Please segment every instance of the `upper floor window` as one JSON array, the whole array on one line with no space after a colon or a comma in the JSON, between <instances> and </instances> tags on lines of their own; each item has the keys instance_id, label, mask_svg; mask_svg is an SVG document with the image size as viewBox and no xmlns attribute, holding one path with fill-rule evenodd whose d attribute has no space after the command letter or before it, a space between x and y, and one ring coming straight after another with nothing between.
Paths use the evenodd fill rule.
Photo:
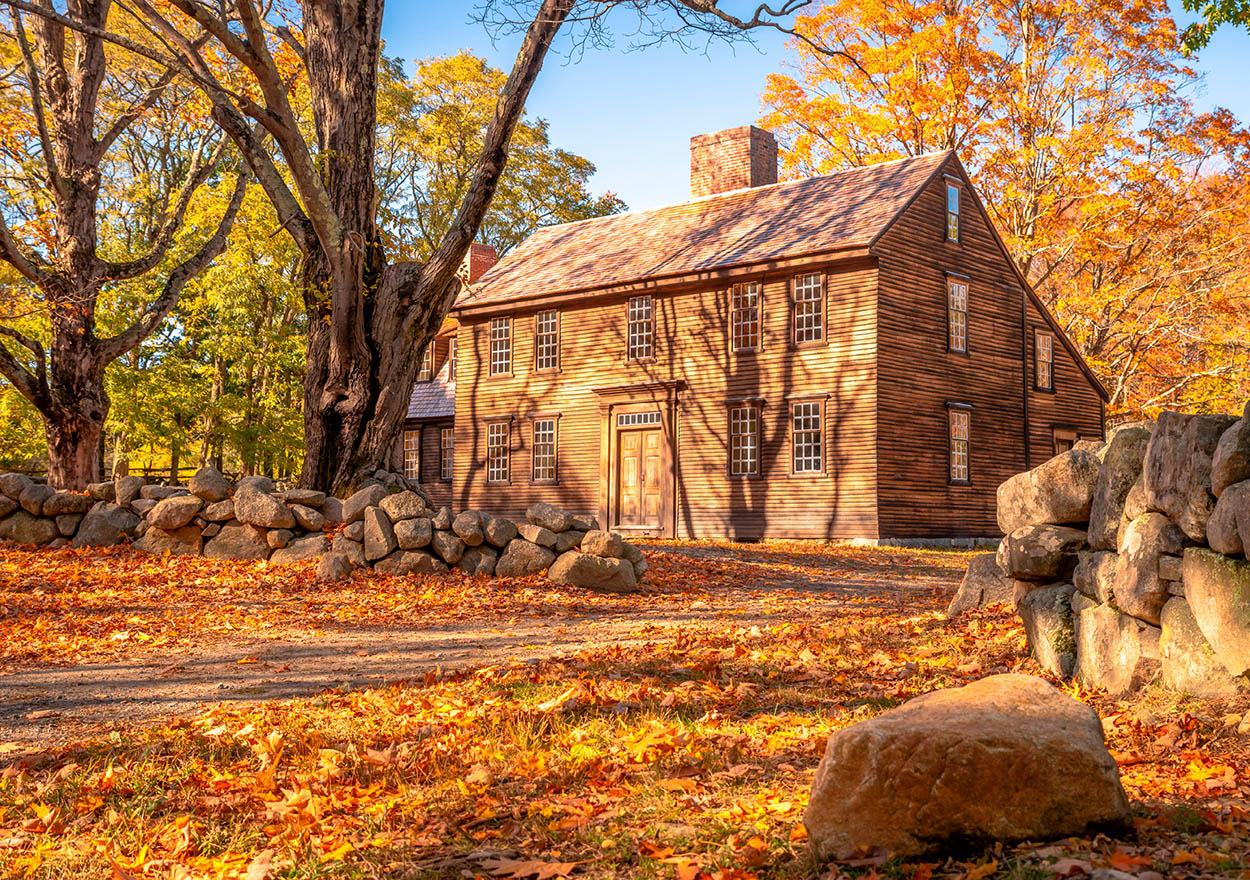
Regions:
<instances>
[{"instance_id":1,"label":"upper floor window","mask_svg":"<svg viewBox=\"0 0 1250 880\"><path fill-rule=\"evenodd\" d=\"M959 221L960 199L960 189L957 184L948 181L946 185L946 239L958 243L960 235Z\"/></svg>"},{"instance_id":2,"label":"upper floor window","mask_svg":"<svg viewBox=\"0 0 1250 880\"><path fill-rule=\"evenodd\" d=\"M731 328L733 348L738 351L755 350L759 348L760 338L760 286L758 282L733 284L731 292Z\"/></svg>"},{"instance_id":3,"label":"upper floor window","mask_svg":"<svg viewBox=\"0 0 1250 880\"><path fill-rule=\"evenodd\" d=\"M957 278L948 277L947 281L948 295L948 350L955 352L967 352L967 341L968 282Z\"/></svg>"},{"instance_id":4,"label":"upper floor window","mask_svg":"<svg viewBox=\"0 0 1250 880\"><path fill-rule=\"evenodd\" d=\"M819 272L795 276L792 283L793 339L796 344L822 341L824 337L824 318L823 279Z\"/></svg>"},{"instance_id":5,"label":"upper floor window","mask_svg":"<svg viewBox=\"0 0 1250 880\"><path fill-rule=\"evenodd\" d=\"M404 477L415 480L420 480L420 439L421 433L419 429L409 429L403 431L403 459Z\"/></svg>"},{"instance_id":6,"label":"upper floor window","mask_svg":"<svg viewBox=\"0 0 1250 880\"><path fill-rule=\"evenodd\" d=\"M425 382L431 381L433 377L433 363L435 342L432 339L427 345L422 355L418 377L418 381Z\"/></svg>"},{"instance_id":7,"label":"upper floor window","mask_svg":"<svg viewBox=\"0 0 1250 880\"><path fill-rule=\"evenodd\" d=\"M457 363L457 339L454 337L449 340L448 371L448 381L455 381L456 377Z\"/></svg>"},{"instance_id":8,"label":"upper floor window","mask_svg":"<svg viewBox=\"0 0 1250 880\"><path fill-rule=\"evenodd\" d=\"M653 299L651 294L629 298L627 310L627 357L630 361L649 359L654 356L654 340Z\"/></svg>"},{"instance_id":9,"label":"upper floor window","mask_svg":"<svg viewBox=\"0 0 1250 880\"><path fill-rule=\"evenodd\" d=\"M442 427L440 431L440 480L447 482L451 481L453 476L454 448L454 427Z\"/></svg>"},{"instance_id":10,"label":"upper floor window","mask_svg":"<svg viewBox=\"0 0 1250 880\"><path fill-rule=\"evenodd\" d=\"M729 416L730 438L730 474L736 476L753 476L759 474L759 408L753 405L730 407Z\"/></svg>"},{"instance_id":11,"label":"upper floor window","mask_svg":"<svg viewBox=\"0 0 1250 880\"><path fill-rule=\"evenodd\" d=\"M510 317L491 318L490 327L490 350L489 371L490 375L506 375L512 372L511 327L513 322Z\"/></svg>"},{"instance_id":12,"label":"upper floor window","mask_svg":"<svg viewBox=\"0 0 1250 880\"><path fill-rule=\"evenodd\" d=\"M555 310L537 312L535 319L535 370L556 370L559 365L559 312Z\"/></svg>"},{"instance_id":13,"label":"upper floor window","mask_svg":"<svg viewBox=\"0 0 1250 880\"><path fill-rule=\"evenodd\" d=\"M1052 334L1038 331L1035 335L1035 374L1036 388L1044 390L1053 390L1054 386L1053 366L1054 350L1054 338Z\"/></svg>"},{"instance_id":14,"label":"upper floor window","mask_svg":"<svg viewBox=\"0 0 1250 880\"><path fill-rule=\"evenodd\" d=\"M951 482L966 483L970 478L969 460L970 440L970 410L960 407L949 407L948 411L949 429L949 474Z\"/></svg>"},{"instance_id":15,"label":"upper floor window","mask_svg":"<svg viewBox=\"0 0 1250 880\"><path fill-rule=\"evenodd\" d=\"M486 473L487 482L507 482L510 477L510 424L506 422L492 422L487 425L487 450Z\"/></svg>"},{"instance_id":16,"label":"upper floor window","mask_svg":"<svg viewBox=\"0 0 1250 880\"><path fill-rule=\"evenodd\" d=\"M556 420L552 418L544 418L533 421L532 454L532 477L533 481L552 482L556 481L557 469Z\"/></svg>"},{"instance_id":17,"label":"upper floor window","mask_svg":"<svg viewBox=\"0 0 1250 880\"><path fill-rule=\"evenodd\" d=\"M818 473L823 472L822 404L818 400L791 404L793 473Z\"/></svg>"}]
</instances>

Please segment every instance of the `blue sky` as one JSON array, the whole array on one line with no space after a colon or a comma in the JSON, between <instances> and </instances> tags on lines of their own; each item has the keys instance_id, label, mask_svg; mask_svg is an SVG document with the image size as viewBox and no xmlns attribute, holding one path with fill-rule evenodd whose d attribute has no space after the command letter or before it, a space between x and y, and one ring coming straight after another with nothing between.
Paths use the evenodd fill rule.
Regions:
<instances>
[{"instance_id":1,"label":"blue sky","mask_svg":"<svg viewBox=\"0 0 1250 880\"><path fill-rule=\"evenodd\" d=\"M706 52L685 52L671 45L634 52L626 52L627 36L619 38L620 48L588 51L579 61L566 63L563 57L550 56L527 105L529 114L549 120L553 143L589 158L598 168L593 183L597 191L614 190L632 208L645 208L684 200L688 195L688 145L690 136L756 121L760 113L759 96L768 73L780 70L786 57L784 36L761 34L756 46L715 44ZM517 35L494 44L482 26L469 21L472 4L456 2L414 4L389 3L383 28L387 52L409 60L470 49L505 71L509 69L521 40ZM1229 107L1245 122L1250 119L1250 33L1225 28L1195 63L1207 76L1202 105Z\"/></svg>"}]
</instances>

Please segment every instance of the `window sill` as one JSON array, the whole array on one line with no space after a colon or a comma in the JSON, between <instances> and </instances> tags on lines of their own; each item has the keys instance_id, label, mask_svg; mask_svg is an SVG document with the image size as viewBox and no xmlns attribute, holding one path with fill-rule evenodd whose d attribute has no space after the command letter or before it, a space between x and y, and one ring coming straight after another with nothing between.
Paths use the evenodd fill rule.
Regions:
<instances>
[{"instance_id":1,"label":"window sill","mask_svg":"<svg viewBox=\"0 0 1250 880\"><path fill-rule=\"evenodd\" d=\"M657 362L657 358L653 355L648 357L636 358L627 358L625 362L626 366L641 365L653 364Z\"/></svg>"},{"instance_id":2,"label":"window sill","mask_svg":"<svg viewBox=\"0 0 1250 880\"><path fill-rule=\"evenodd\" d=\"M790 350L795 350L814 349L828 346L828 341L824 339L805 342L796 342L790 341L789 346Z\"/></svg>"},{"instance_id":3,"label":"window sill","mask_svg":"<svg viewBox=\"0 0 1250 880\"><path fill-rule=\"evenodd\" d=\"M489 373L487 377L489 379L507 379L514 378L514 373L510 372L505 373Z\"/></svg>"},{"instance_id":4,"label":"window sill","mask_svg":"<svg viewBox=\"0 0 1250 880\"><path fill-rule=\"evenodd\" d=\"M557 374L561 371L559 367L535 367L532 371L536 374Z\"/></svg>"},{"instance_id":5,"label":"window sill","mask_svg":"<svg viewBox=\"0 0 1250 880\"><path fill-rule=\"evenodd\" d=\"M956 487L971 487L972 484L970 479L966 480L948 479L948 485Z\"/></svg>"},{"instance_id":6,"label":"window sill","mask_svg":"<svg viewBox=\"0 0 1250 880\"><path fill-rule=\"evenodd\" d=\"M828 479L830 476L827 471L802 471L800 472L791 470L789 476L797 478L822 479Z\"/></svg>"},{"instance_id":7,"label":"window sill","mask_svg":"<svg viewBox=\"0 0 1250 880\"><path fill-rule=\"evenodd\" d=\"M738 481L750 481L759 480L763 477L760 473L738 474L728 473L726 475L727 479Z\"/></svg>"},{"instance_id":8,"label":"window sill","mask_svg":"<svg viewBox=\"0 0 1250 880\"><path fill-rule=\"evenodd\" d=\"M967 349L959 350L948 348L947 350L947 354L952 355L956 355L967 358L970 358L970 353Z\"/></svg>"},{"instance_id":9,"label":"window sill","mask_svg":"<svg viewBox=\"0 0 1250 880\"><path fill-rule=\"evenodd\" d=\"M1039 393L1052 394L1057 394L1056 389L1052 386L1048 387L1038 386L1033 386L1032 390Z\"/></svg>"}]
</instances>

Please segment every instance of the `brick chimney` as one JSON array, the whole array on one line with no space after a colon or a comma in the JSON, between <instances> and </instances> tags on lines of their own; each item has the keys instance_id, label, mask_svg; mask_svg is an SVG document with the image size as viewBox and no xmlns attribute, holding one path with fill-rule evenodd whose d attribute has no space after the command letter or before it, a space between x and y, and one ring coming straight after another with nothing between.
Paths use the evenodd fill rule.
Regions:
<instances>
[{"instance_id":1,"label":"brick chimney","mask_svg":"<svg viewBox=\"0 0 1250 880\"><path fill-rule=\"evenodd\" d=\"M465 256L458 273L462 280L470 284L474 283L484 274L498 262L497 250L491 245L473 242Z\"/></svg>"},{"instance_id":2,"label":"brick chimney","mask_svg":"<svg viewBox=\"0 0 1250 880\"><path fill-rule=\"evenodd\" d=\"M691 137L691 196L698 197L734 190L777 183L778 150L776 139L772 133L754 126L743 126Z\"/></svg>"}]
</instances>

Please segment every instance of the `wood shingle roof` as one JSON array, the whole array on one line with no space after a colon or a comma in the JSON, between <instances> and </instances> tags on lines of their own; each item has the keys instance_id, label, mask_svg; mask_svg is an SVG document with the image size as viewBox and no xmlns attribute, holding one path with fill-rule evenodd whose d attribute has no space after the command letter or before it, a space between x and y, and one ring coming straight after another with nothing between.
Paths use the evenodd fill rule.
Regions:
<instances>
[{"instance_id":1,"label":"wood shingle roof","mask_svg":"<svg viewBox=\"0 0 1250 880\"><path fill-rule=\"evenodd\" d=\"M941 152L814 177L718 194L656 209L624 213L540 229L507 254L458 300L455 307L478 307L548 295L592 290L613 285L844 250L871 244L950 157L950 152Z\"/></svg>"}]
</instances>

